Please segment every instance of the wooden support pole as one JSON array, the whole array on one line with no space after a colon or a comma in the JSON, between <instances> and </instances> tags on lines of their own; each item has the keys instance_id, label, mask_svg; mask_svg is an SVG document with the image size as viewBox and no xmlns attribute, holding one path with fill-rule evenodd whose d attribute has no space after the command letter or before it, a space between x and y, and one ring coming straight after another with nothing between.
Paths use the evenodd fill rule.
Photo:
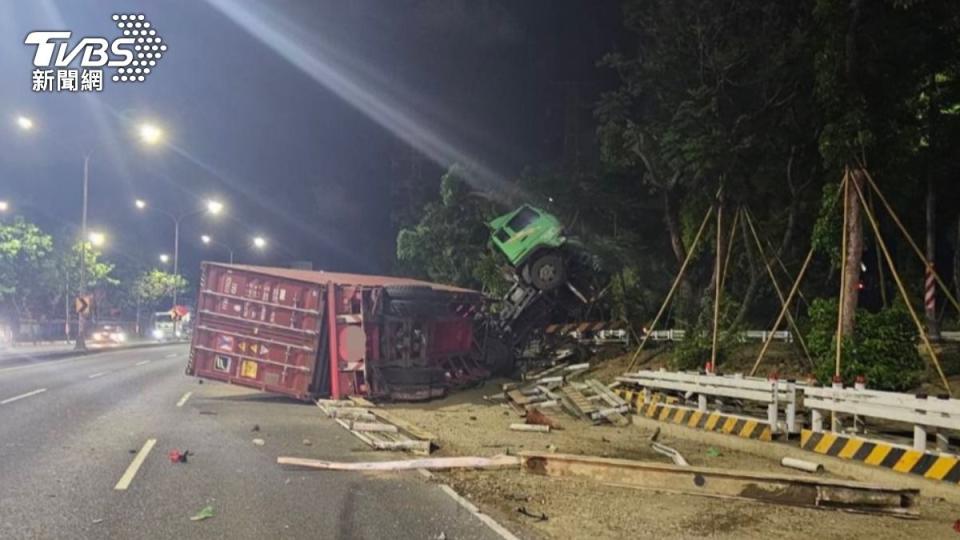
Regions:
<instances>
[{"instance_id":1,"label":"wooden support pole","mask_svg":"<svg viewBox=\"0 0 960 540\"><path fill-rule=\"evenodd\" d=\"M910 301L907 291L895 267L893 259L884 240L881 235L880 229L875 217L864 202L860 187L853 183L858 193L864 209L875 235L877 243L881 250L900 293L927 350L945 388L948 395L952 396L952 391L924 327L919 319L913 306Z\"/></svg>"},{"instance_id":2,"label":"wooden support pole","mask_svg":"<svg viewBox=\"0 0 960 540\"><path fill-rule=\"evenodd\" d=\"M873 191L878 197L893 221L918 257L923 263L925 267L930 269L936 281L944 294L960 314L960 303L957 299L951 292L938 273L932 267L932 263L927 258L910 235L894 210L878 187L869 173L865 168L863 170L868 183Z\"/></svg>"},{"instance_id":3,"label":"wooden support pole","mask_svg":"<svg viewBox=\"0 0 960 540\"><path fill-rule=\"evenodd\" d=\"M842 349L843 335L843 325L845 305L845 297L847 292L846 281L847 248L848 232L848 228L847 223L848 219L850 172L846 169L842 183L843 195L843 209L841 251L840 284L840 290L838 298L838 312L836 332L835 357L835 377L840 377Z\"/></svg>"},{"instance_id":4,"label":"wooden support pole","mask_svg":"<svg viewBox=\"0 0 960 540\"><path fill-rule=\"evenodd\" d=\"M722 227L723 205L721 200L718 204L716 229L716 236L715 277L715 289L713 311L712 337L711 354L710 371L716 371L717 367L718 331L719 323L720 303L722 287L722 272L723 268L722 261Z\"/></svg>"},{"instance_id":5,"label":"wooden support pole","mask_svg":"<svg viewBox=\"0 0 960 540\"><path fill-rule=\"evenodd\" d=\"M654 319L635 352L627 369L629 371L633 369L640 354L656 327L684 276L686 270L694 254L711 215L713 210L712 205L707 212L689 249L686 257L678 272L664 301Z\"/></svg>"},{"instance_id":6,"label":"wooden support pole","mask_svg":"<svg viewBox=\"0 0 960 540\"><path fill-rule=\"evenodd\" d=\"M432 470L443 470L463 468L472 469L501 469L508 468L515 469L519 468L520 457L499 455L490 458L480 457L447 457L392 461L360 462L336 462L290 457L277 457L277 464L323 470L358 471L391 471L425 469Z\"/></svg>"},{"instance_id":7,"label":"wooden support pole","mask_svg":"<svg viewBox=\"0 0 960 540\"><path fill-rule=\"evenodd\" d=\"M763 262L782 307L786 301L772 268L768 260L757 232L752 217L748 211L745 211L744 222L747 224L756 244L758 251ZM785 313L789 325L797 337L797 341L801 348L811 367L814 368L814 363L798 326L788 309Z\"/></svg>"},{"instance_id":8,"label":"wooden support pole","mask_svg":"<svg viewBox=\"0 0 960 540\"><path fill-rule=\"evenodd\" d=\"M773 338L774 334L781 324L785 314L799 289L799 286L811 261L816 247L811 246L806 256L790 292L788 293L786 301L774 323L772 330L768 335L748 376L753 376L756 372ZM836 203L838 197L834 197L831 201L828 211L832 211L833 207ZM847 176L845 175L841 185L842 190L847 183Z\"/></svg>"}]
</instances>

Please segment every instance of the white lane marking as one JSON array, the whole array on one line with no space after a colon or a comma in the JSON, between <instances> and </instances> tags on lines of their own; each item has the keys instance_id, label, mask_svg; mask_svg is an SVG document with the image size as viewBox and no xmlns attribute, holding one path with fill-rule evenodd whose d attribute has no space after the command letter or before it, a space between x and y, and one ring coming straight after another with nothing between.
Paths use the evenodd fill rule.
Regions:
<instances>
[{"instance_id":1,"label":"white lane marking","mask_svg":"<svg viewBox=\"0 0 960 540\"><path fill-rule=\"evenodd\" d=\"M145 365L151 362L150 360L144 360L134 364L137 366Z\"/></svg>"},{"instance_id":2,"label":"white lane marking","mask_svg":"<svg viewBox=\"0 0 960 540\"><path fill-rule=\"evenodd\" d=\"M46 388L42 388L16 396L0 401L0 405L4 405L15 401L35 395L36 395L44 392L48 390Z\"/></svg>"},{"instance_id":3,"label":"white lane marking","mask_svg":"<svg viewBox=\"0 0 960 540\"><path fill-rule=\"evenodd\" d=\"M129 487L141 466L144 462L147 456L153 448L157 441L156 439L148 439L136 455L114 488L116 490L125 490Z\"/></svg>"},{"instance_id":4,"label":"white lane marking","mask_svg":"<svg viewBox=\"0 0 960 540\"><path fill-rule=\"evenodd\" d=\"M130 352L129 348L113 351L107 351L100 353L90 354L71 357L60 360L50 361L42 361L24 365L4 368L0 368L0 373L15 371L26 369L49 366L53 366L66 363L92 359L112 354L118 354Z\"/></svg>"},{"instance_id":5,"label":"white lane marking","mask_svg":"<svg viewBox=\"0 0 960 540\"><path fill-rule=\"evenodd\" d=\"M93 374L92 374L87 377L91 379L96 378L102 376L110 372L108 371L102 371L104 372L100 372Z\"/></svg>"},{"instance_id":6,"label":"white lane marking","mask_svg":"<svg viewBox=\"0 0 960 540\"><path fill-rule=\"evenodd\" d=\"M177 402L176 407L182 407L192 395L192 392L187 392L180 398L181 399Z\"/></svg>"},{"instance_id":7,"label":"white lane marking","mask_svg":"<svg viewBox=\"0 0 960 540\"><path fill-rule=\"evenodd\" d=\"M173 358L179 356L179 353L173 353L165 356L165 358Z\"/></svg>"},{"instance_id":8,"label":"white lane marking","mask_svg":"<svg viewBox=\"0 0 960 540\"><path fill-rule=\"evenodd\" d=\"M439 487L459 504L471 513L502 538L506 540L518 540L520 539L489 516L480 512L478 508L460 495L448 485L444 484Z\"/></svg>"}]
</instances>

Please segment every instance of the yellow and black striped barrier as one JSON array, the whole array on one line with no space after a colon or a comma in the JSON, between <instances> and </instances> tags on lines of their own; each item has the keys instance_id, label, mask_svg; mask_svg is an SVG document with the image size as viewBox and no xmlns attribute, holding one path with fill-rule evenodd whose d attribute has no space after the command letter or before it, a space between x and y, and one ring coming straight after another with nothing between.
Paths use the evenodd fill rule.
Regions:
<instances>
[{"instance_id":1,"label":"yellow and black striped barrier","mask_svg":"<svg viewBox=\"0 0 960 540\"><path fill-rule=\"evenodd\" d=\"M702 411L695 409L660 402L655 396L650 403L644 403L643 393L625 390L621 390L617 393L632 406L638 415L661 421L703 430L735 435L744 438L766 441L772 441L772 432L771 427L767 422L747 417L730 415L717 412Z\"/></svg>"},{"instance_id":2,"label":"yellow and black striped barrier","mask_svg":"<svg viewBox=\"0 0 960 540\"><path fill-rule=\"evenodd\" d=\"M824 455L863 462L869 465L887 468L898 472L914 474L928 479L946 481L954 483L960 482L960 459L954 456L916 450L879 441L855 437L844 436L831 432L815 432L804 428L801 433L801 448Z\"/></svg>"}]
</instances>

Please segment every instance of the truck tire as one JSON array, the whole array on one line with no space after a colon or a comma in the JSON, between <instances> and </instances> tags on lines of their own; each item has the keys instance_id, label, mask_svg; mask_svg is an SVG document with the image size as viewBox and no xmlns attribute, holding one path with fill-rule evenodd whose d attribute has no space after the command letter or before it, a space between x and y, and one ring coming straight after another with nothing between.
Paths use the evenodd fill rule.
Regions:
<instances>
[{"instance_id":1,"label":"truck tire","mask_svg":"<svg viewBox=\"0 0 960 540\"><path fill-rule=\"evenodd\" d=\"M546 291L554 289L564 283L566 278L565 275L562 257L556 253L549 253L540 256L529 264L529 272L531 284L535 286L538 290Z\"/></svg>"}]
</instances>

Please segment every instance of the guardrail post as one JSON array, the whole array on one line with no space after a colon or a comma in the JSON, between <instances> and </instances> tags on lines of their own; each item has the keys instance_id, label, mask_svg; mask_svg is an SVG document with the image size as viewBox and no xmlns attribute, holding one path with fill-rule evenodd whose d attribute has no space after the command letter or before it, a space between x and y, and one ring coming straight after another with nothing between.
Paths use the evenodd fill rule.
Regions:
<instances>
[{"instance_id":1,"label":"guardrail post","mask_svg":"<svg viewBox=\"0 0 960 540\"><path fill-rule=\"evenodd\" d=\"M702 394L698 394L698 410L702 411L706 411L707 410L708 400L706 395Z\"/></svg>"},{"instance_id":2,"label":"guardrail post","mask_svg":"<svg viewBox=\"0 0 960 540\"><path fill-rule=\"evenodd\" d=\"M927 432L925 427L920 425L914 425L913 434L913 448L921 452L926 450L927 438Z\"/></svg>"},{"instance_id":3,"label":"guardrail post","mask_svg":"<svg viewBox=\"0 0 960 540\"><path fill-rule=\"evenodd\" d=\"M767 405L767 412L768 422L771 428L771 433L776 434L779 432L778 427L779 392L779 384L778 379L775 375L768 378L768 382L770 383L772 395L772 402Z\"/></svg>"},{"instance_id":4,"label":"guardrail post","mask_svg":"<svg viewBox=\"0 0 960 540\"><path fill-rule=\"evenodd\" d=\"M935 431L936 444L937 450L941 452L949 452L950 450L948 437L940 429Z\"/></svg>"},{"instance_id":5,"label":"guardrail post","mask_svg":"<svg viewBox=\"0 0 960 540\"><path fill-rule=\"evenodd\" d=\"M796 418L796 405L797 401L796 396L796 384L788 381L787 388L789 399L785 412L786 416L787 433L797 433Z\"/></svg>"},{"instance_id":6,"label":"guardrail post","mask_svg":"<svg viewBox=\"0 0 960 540\"><path fill-rule=\"evenodd\" d=\"M823 415L820 410L814 409L811 415L811 427L813 432L819 433L823 431Z\"/></svg>"}]
</instances>

